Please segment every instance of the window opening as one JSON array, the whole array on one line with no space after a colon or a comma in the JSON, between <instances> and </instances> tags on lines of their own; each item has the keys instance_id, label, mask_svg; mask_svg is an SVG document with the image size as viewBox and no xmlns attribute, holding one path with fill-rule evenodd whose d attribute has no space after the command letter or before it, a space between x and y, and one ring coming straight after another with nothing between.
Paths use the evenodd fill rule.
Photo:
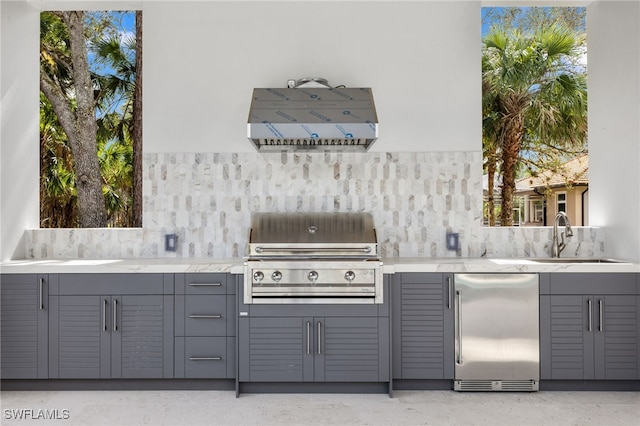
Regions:
<instances>
[{"instance_id":1,"label":"window opening","mask_svg":"<svg viewBox=\"0 0 640 426\"><path fill-rule=\"evenodd\" d=\"M545 205L553 205L553 193L559 189L584 191L588 187L586 19L586 7L482 7L482 117L484 221L488 226L539 226L545 223ZM579 211L568 205L575 197L566 197L563 207L566 211ZM570 218L572 223L581 223L580 218Z\"/></svg>"},{"instance_id":2,"label":"window opening","mask_svg":"<svg viewBox=\"0 0 640 426\"><path fill-rule=\"evenodd\" d=\"M140 227L142 219L142 160L142 11L47 11L41 13L40 20L40 226L64 228L83 227Z\"/></svg>"},{"instance_id":3,"label":"window opening","mask_svg":"<svg viewBox=\"0 0 640 426\"><path fill-rule=\"evenodd\" d=\"M556 204L557 208L557 213L562 212L566 213L567 211L567 193L565 192L558 192L557 195L557 200Z\"/></svg>"}]
</instances>

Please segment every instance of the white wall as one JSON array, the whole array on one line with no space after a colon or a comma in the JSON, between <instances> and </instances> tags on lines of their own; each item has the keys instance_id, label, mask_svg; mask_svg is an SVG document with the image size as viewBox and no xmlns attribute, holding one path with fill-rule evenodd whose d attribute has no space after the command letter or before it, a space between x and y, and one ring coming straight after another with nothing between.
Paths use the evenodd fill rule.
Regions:
<instances>
[{"instance_id":1,"label":"white wall","mask_svg":"<svg viewBox=\"0 0 640 426\"><path fill-rule=\"evenodd\" d=\"M144 9L145 54L144 61L145 152L206 152L251 151L245 126L252 87L285 86L286 79L313 76L329 78L329 83L372 87L380 120L380 138L372 149L380 151L480 151L480 0L468 1L312 2L130 1L126 4ZM639 38L640 16L637 2L598 1L589 4L589 61L591 177L590 204L592 224L607 226L607 254L640 261L639 143ZM2 124L0 261L12 257L24 229L38 227L38 21L40 8L123 6L123 2L97 1L72 2L23 0L1 2L2 38L1 64ZM610 189L628 181L632 190L619 195Z\"/></svg>"},{"instance_id":2,"label":"white wall","mask_svg":"<svg viewBox=\"0 0 640 426\"><path fill-rule=\"evenodd\" d=\"M0 137L0 171L1 175L0 198L0 239L1 261L11 257L18 245L25 229L39 226L39 152L38 131L39 125L38 104L39 94L38 79L39 11L24 2L1 2L1 30L0 65L1 71L0 84L1 114Z\"/></svg>"},{"instance_id":3,"label":"white wall","mask_svg":"<svg viewBox=\"0 0 640 426\"><path fill-rule=\"evenodd\" d=\"M248 110L253 87L286 87L287 78L324 77L333 85L343 84L349 87L372 87L380 122L380 136L372 150L381 151L479 151L481 85L479 37L480 31L480 5L477 1L435 2L198 2L194 3L170 2L144 4L144 145L147 152L241 152L254 150L245 138Z\"/></svg>"},{"instance_id":4,"label":"white wall","mask_svg":"<svg viewBox=\"0 0 640 426\"><path fill-rule=\"evenodd\" d=\"M605 249L608 256L640 261L640 59L640 2L609 1L588 6L587 24L589 29L588 38L589 107L590 197L590 225L606 227Z\"/></svg>"}]
</instances>

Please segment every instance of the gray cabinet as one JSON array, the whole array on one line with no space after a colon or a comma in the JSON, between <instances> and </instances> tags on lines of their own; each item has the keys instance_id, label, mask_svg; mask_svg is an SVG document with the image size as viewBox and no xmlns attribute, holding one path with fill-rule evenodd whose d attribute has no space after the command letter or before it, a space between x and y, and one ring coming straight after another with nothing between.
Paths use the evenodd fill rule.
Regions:
<instances>
[{"instance_id":1,"label":"gray cabinet","mask_svg":"<svg viewBox=\"0 0 640 426\"><path fill-rule=\"evenodd\" d=\"M452 275L437 273L399 273L394 275L392 288L393 298L393 328L392 333L393 379L454 379L454 316L452 296Z\"/></svg>"},{"instance_id":2,"label":"gray cabinet","mask_svg":"<svg viewBox=\"0 0 640 426\"><path fill-rule=\"evenodd\" d=\"M226 379L235 378L235 279L229 274L217 273L176 274L175 319L175 378L205 378Z\"/></svg>"},{"instance_id":3,"label":"gray cabinet","mask_svg":"<svg viewBox=\"0 0 640 426\"><path fill-rule=\"evenodd\" d=\"M325 317L321 318L313 317L314 331L314 381L331 382L384 382L389 381L389 362L388 353L389 319L373 317ZM304 320L310 321L310 317Z\"/></svg>"},{"instance_id":4,"label":"gray cabinet","mask_svg":"<svg viewBox=\"0 0 640 426\"><path fill-rule=\"evenodd\" d=\"M240 303L238 323L238 382L390 382L390 355L389 346L390 330L388 304L378 305L312 305L297 304L287 305L247 305ZM385 287L385 301L389 298L387 281Z\"/></svg>"},{"instance_id":5,"label":"gray cabinet","mask_svg":"<svg viewBox=\"0 0 640 426\"><path fill-rule=\"evenodd\" d=\"M246 362L241 364L240 381L297 382L384 382L389 380L388 338L389 328L388 318L364 317L314 316L316 317L263 317L243 318L240 322L240 355Z\"/></svg>"},{"instance_id":6,"label":"gray cabinet","mask_svg":"<svg viewBox=\"0 0 640 426\"><path fill-rule=\"evenodd\" d=\"M636 380L640 378L640 294L637 274L594 273L541 274L540 318L541 360L541 378L565 380Z\"/></svg>"},{"instance_id":7,"label":"gray cabinet","mask_svg":"<svg viewBox=\"0 0 640 426\"><path fill-rule=\"evenodd\" d=\"M49 309L48 297L49 275L21 274L3 274L0 278L0 306L1 370L0 374L3 379L40 379L48 377L48 337L47 333Z\"/></svg>"},{"instance_id":8,"label":"gray cabinet","mask_svg":"<svg viewBox=\"0 0 640 426\"><path fill-rule=\"evenodd\" d=\"M173 378L173 276L160 274L60 274L55 286L51 286L49 341L49 377L70 379L115 378Z\"/></svg>"},{"instance_id":9,"label":"gray cabinet","mask_svg":"<svg viewBox=\"0 0 640 426\"><path fill-rule=\"evenodd\" d=\"M268 317L240 318L238 334L239 344L239 381L267 381L290 382L313 381L313 362L312 335L313 331L311 318L307 321L302 317Z\"/></svg>"}]
</instances>

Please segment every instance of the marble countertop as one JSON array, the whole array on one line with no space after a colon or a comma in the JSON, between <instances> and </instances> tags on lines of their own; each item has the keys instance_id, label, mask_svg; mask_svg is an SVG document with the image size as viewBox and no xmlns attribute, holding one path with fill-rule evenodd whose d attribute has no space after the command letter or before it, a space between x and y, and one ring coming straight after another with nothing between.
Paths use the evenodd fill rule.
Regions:
<instances>
[{"instance_id":1,"label":"marble countertop","mask_svg":"<svg viewBox=\"0 0 640 426\"><path fill-rule=\"evenodd\" d=\"M384 260L384 273L414 272L432 272L455 273L473 272L482 273L492 273L500 272L504 273L533 272L537 273L550 272L640 272L640 264L628 262L612 263L538 263L533 260L514 258L392 258Z\"/></svg>"},{"instance_id":2,"label":"marble countertop","mask_svg":"<svg viewBox=\"0 0 640 426\"><path fill-rule=\"evenodd\" d=\"M71 273L194 273L217 272L239 274L243 273L243 259L239 258L216 259L212 258L143 258L139 259L97 259L17 260L0 263L0 273L29 273L38 274ZM476 272L480 273L501 272L505 273L526 272L640 272L640 263L537 263L528 259L506 258L499 259L483 258L385 258L383 262L383 272L388 274L404 272L436 272L449 273Z\"/></svg>"}]
</instances>

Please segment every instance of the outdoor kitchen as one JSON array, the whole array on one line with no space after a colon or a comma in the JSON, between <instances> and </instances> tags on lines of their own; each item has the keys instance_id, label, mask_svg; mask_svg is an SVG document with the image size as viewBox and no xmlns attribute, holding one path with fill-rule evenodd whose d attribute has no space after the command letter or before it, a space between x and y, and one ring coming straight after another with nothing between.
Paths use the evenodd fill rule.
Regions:
<instances>
[{"instance_id":1,"label":"outdoor kitchen","mask_svg":"<svg viewBox=\"0 0 640 426\"><path fill-rule=\"evenodd\" d=\"M91 397L109 398L130 391L143 409L112 410L111 424L338 424L503 423L498 405L512 403L534 424L587 424L610 423L631 424L637 419L640 363L640 194L632 190L640 180L640 80L640 10L637 1L586 2L589 40L589 224L575 227L561 214L548 226L484 226L480 8L504 2L484 1L145 1L81 1L86 10L117 8L144 12L143 148L141 153L142 227L48 228L39 227L38 60L39 20L41 11L69 9L69 2L19 0L0 3L2 35L2 167L0 260L2 409L7 424L18 424L19 399L42 393L42 401L26 399L34 408L66 409L64 395L80 404L58 414L74 424L93 424L102 408ZM292 398L278 414L271 414L279 398ZM481 405L468 404L472 394L484 399ZM465 419L448 410L458 403ZM589 414L564 413L567 405Z\"/></svg>"}]
</instances>

